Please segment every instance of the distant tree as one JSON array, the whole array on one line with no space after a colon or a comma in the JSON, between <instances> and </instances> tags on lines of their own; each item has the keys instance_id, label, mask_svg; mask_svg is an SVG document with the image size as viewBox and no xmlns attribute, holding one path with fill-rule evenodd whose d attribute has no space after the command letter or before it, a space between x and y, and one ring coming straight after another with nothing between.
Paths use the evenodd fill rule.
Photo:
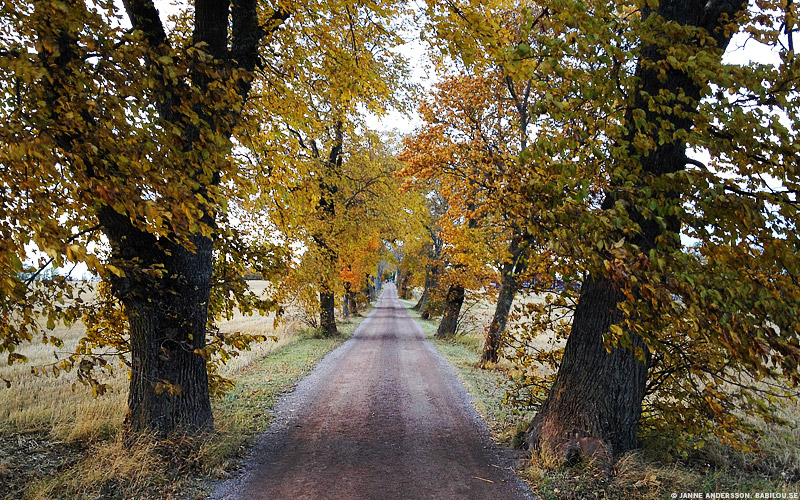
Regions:
<instances>
[{"instance_id":1,"label":"distant tree","mask_svg":"<svg viewBox=\"0 0 800 500\"><path fill-rule=\"evenodd\" d=\"M415 208L414 192L401 192L399 179L394 176L399 164L391 151L391 142L373 133L361 135L352 130L342 134L341 162L336 165L324 164L298 186L308 186L307 192L317 193L311 204L317 208L304 216L282 226L288 240L302 248L303 252L288 274L283 294L309 294L300 289L315 289L320 299L311 306L320 319L316 326L329 336L337 335L335 316L336 297L344 297L348 313L354 310L357 292L367 289L372 299L379 288L378 280L383 262L394 247L386 244L408 236L419 224L415 221L423 215ZM291 198L283 209L293 211ZM325 180L325 187L319 191L320 178Z\"/></svg>"},{"instance_id":2,"label":"distant tree","mask_svg":"<svg viewBox=\"0 0 800 500\"><path fill-rule=\"evenodd\" d=\"M380 139L365 129L361 115L364 109L382 115L392 105L402 110L409 86L404 78L407 72L405 59L391 49L404 41L393 30L396 17L403 8L399 2L381 1L368 6L345 2L329 12L312 12L298 24L297 31L287 32L286 51L276 63L264 67L263 93L258 95L256 108L262 116L271 118L249 131L245 144L252 152L252 160L271 175L279 177L283 183L270 191L262 191L256 201L256 210L264 210L275 231L289 245L297 245L308 251L302 255L303 267L313 271L305 274L307 284L296 275L289 280L295 293L302 286L313 286L318 298L319 327L330 336L338 334L335 320L336 298L342 284L340 274L349 256L338 255L341 221L349 216L339 189L348 190L347 183L367 182L367 194L373 182L380 184L386 181L385 158L375 159L374 163L354 163L371 143L375 154L382 155ZM360 166L367 169L375 178L367 179L354 169ZM319 51L320 42L326 47L336 50Z\"/></svg>"},{"instance_id":3,"label":"distant tree","mask_svg":"<svg viewBox=\"0 0 800 500\"><path fill-rule=\"evenodd\" d=\"M486 251L474 254L485 258L484 265L495 265L493 261L498 261L500 287L493 319L488 326L482 363L497 361L504 331L514 298L519 287L517 278L525 271L526 254L530 244L527 238L526 225L530 223L530 214L518 212L520 205L506 203L520 191L517 183L511 184L506 180L518 174L523 181L527 174L518 169L520 155L526 148L531 136L529 110L534 96L532 80L520 83L504 73L502 67L497 66L474 74L466 71L456 75L448 75L435 88L420 109L424 124L414 135L406 139L402 158L408 163L405 174L421 179L434 180L441 185L446 208L444 220L466 218L474 228L480 227L485 230L473 233L485 239ZM464 289L458 284L452 284L444 296L445 315L440 325L441 335L453 334L464 296ZM441 271L438 265L427 275L437 277ZM437 261L441 257L443 245L439 245Z\"/></svg>"}]
</instances>

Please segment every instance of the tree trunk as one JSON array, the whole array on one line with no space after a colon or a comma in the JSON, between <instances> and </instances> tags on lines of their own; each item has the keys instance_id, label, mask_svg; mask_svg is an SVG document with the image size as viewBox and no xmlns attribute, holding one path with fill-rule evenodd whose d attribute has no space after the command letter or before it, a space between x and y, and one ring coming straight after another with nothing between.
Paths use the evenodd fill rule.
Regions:
<instances>
[{"instance_id":1,"label":"tree trunk","mask_svg":"<svg viewBox=\"0 0 800 500\"><path fill-rule=\"evenodd\" d=\"M645 387L647 371L646 364L639 361L630 349L619 347L607 351L603 340L608 328L618 320L617 303L624 298L607 279L590 277L583 285L572 328L555 382L546 401L527 432L526 441L540 451L541 455L561 460L574 461L584 455L592 455L607 461L612 455L635 448L637 444L637 429ZM630 333L632 348L647 348L639 336Z\"/></svg>"},{"instance_id":2,"label":"tree trunk","mask_svg":"<svg viewBox=\"0 0 800 500\"><path fill-rule=\"evenodd\" d=\"M414 308L420 312L424 319L428 319L430 315L430 307L432 303L434 292L438 284L438 280L441 273L441 262L435 261L426 268L426 275L423 292L418 302L414 307Z\"/></svg>"},{"instance_id":3,"label":"tree trunk","mask_svg":"<svg viewBox=\"0 0 800 500\"><path fill-rule=\"evenodd\" d=\"M449 287L445 302L445 312L435 334L436 338L450 338L455 335L458 324L459 315L465 298L465 290L463 286L459 284L454 284Z\"/></svg>"},{"instance_id":4,"label":"tree trunk","mask_svg":"<svg viewBox=\"0 0 800 500\"><path fill-rule=\"evenodd\" d=\"M198 255L182 250L177 263L168 272L181 277L168 286L167 290L155 294L152 288L143 289L143 293L129 294L123 301L129 321L131 336L131 372L126 431L132 432L154 432L163 436L176 431L195 432L213 429L213 416L211 410L206 362L195 350L205 348L207 309L210 290L211 254L209 241L208 250L198 251Z\"/></svg>"},{"instance_id":5,"label":"tree trunk","mask_svg":"<svg viewBox=\"0 0 800 500\"><path fill-rule=\"evenodd\" d=\"M412 297L411 290L409 284L413 272L409 271L404 273L402 282L398 286L398 296L402 299L407 300Z\"/></svg>"},{"instance_id":6,"label":"tree trunk","mask_svg":"<svg viewBox=\"0 0 800 500\"><path fill-rule=\"evenodd\" d=\"M377 273L375 278L378 292L382 291L383 280L383 276L386 265L385 261L381 261L377 267Z\"/></svg>"},{"instance_id":7,"label":"tree trunk","mask_svg":"<svg viewBox=\"0 0 800 500\"><path fill-rule=\"evenodd\" d=\"M320 329L325 337L333 337L338 336L338 331L335 319L335 296L333 292L325 290L319 292L320 308Z\"/></svg>"},{"instance_id":8,"label":"tree trunk","mask_svg":"<svg viewBox=\"0 0 800 500\"><path fill-rule=\"evenodd\" d=\"M131 371L128 412L126 416L126 433L154 432L161 437L176 431L189 432L213 430L206 361L197 351L205 347L213 256L213 245L209 238L196 236L190 239L195 246L194 253L180 245L157 239L133 226L128 218L105 206L99 214L112 248L112 261L124 271L124 276L114 276L111 280L114 293L123 303L130 327ZM163 269L163 275L152 273L152 269ZM136 255L138 259L132 262L126 255Z\"/></svg>"},{"instance_id":9,"label":"tree trunk","mask_svg":"<svg viewBox=\"0 0 800 500\"><path fill-rule=\"evenodd\" d=\"M368 302L372 302L376 300L377 296L377 291L375 288L374 284L369 275L367 275L366 278L367 287L366 289L368 300Z\"/></svg>"},{"instance_id":10,"label":"tree trunk","mask_svg":"<svg viewBox=\"0 0 800 500\"><path fill-rule=\"evenodd\" d=\"M411 309L419 311L422 306L427 302L428 298L428 287L430 280L431 267L429 263L426 267L426 271L423 292L418 301Z\"/></svg>"},{"instance_id":11,"label":"tree trunk","mask_svg":"<svg viewBox=\"0 0 800 500\"><path fill-rule=\"evenodd\" d=\"M328 170L325 175L319 178L320 197L317 208L321 221L325 223L321 228L330 227L336 216L336 196L339 190L336 178L341 172L344 130L342 121L336 121L333 127L334 139L324 165ZM317 285L319 289L320 313L320 328L324 337L333 337L339 335L335 319L335 295L332 289L330 280L323 272ZM325 229L321 229L311 237L321 251L321 258L328 273L332 276L338 269L338 257L336 247L331 244L332 235L325 233ZM314 156L319 159L319 151L314 147Z\"/></svg>"},{"instance_id":12,"label":"tree trunk","mask_svg":"<svg viewBox=\"0 0 800 500\"><path fill-rule=\"evenodd\" d=\"M643 339L632 331L625 332L629 346L606 349L604 338L621 316L618 305L625 297L608 277L591 274L583 285L561 365L547 399L526 433L527 444L545 456L568 461L589 455L607 460L637 447L637 433L647 378L648 349ZM640 62L637 67L640 85L626 123L633 124L633 109L644 110L648 123L671 122L675 129L689 130L692 126L692 115L700 98L700 85L684 72L670 67L660 75L661 64L644 65ZM662 0L656 11L667 21L703 28L716 39L721 54L730 39L730 30L722 30L721 14L726 13L731 20L744 5L741 1L724 0L717 2ZM687 162L684 142L664 142L641 159L641 188L648 187L654 193L649 197L663 205L680 205L678 193L660 188L654 182L664 175L684 169ZM630 216L642 230L627 237L646 257L651 250L666 252L673 250L680 228L677 216L667 216L663 222L644 216L637 204L630 208ZM682 105L683 112L672 114L671 106L666 106L670 114L661 115L649 107L644 95L657 96L663 89L691 100ZM653 61L665 61L663 50L654 45L643 48L641 58ZM603 210L612 209L618 195L613 184L602 205ZM655 240L667 231L673 234L658 246ZM680 213L667 206L664 213ZM642 16L650 15L650 9L644 8Z\"/></svg>"},{"instance_id":13,"label":"tree trunk","mask_svg":"<svg viewBox=\"0 0 800 500\"><path fill-rule=\"evenodd\" d=\"M502 341L502 337L515 296L518 289L517 276L524 271L526 265L523 255L523 249L520 236L515 235L510 244L509 249L510 259L503 264L500 289L493 319L488 328L480 364L494 363L498 361Z\"/></svg>"},{"instance_id":14,"label":"tree trunk","mask_svg":"<svg viewBox=\"0 0 800 500\"><path fill-rule=\"evenodd\" d=\"M352 295L351 290L351 285L348 281L344 283L345 292L342 299L343 315L344 318L349 318L351 314L354 315L356 314L356 310L354 302L351 298Z\"/></svg>"},{"instance_id":15,"label":"tree trunk","mask_svg":"<svg viewBox=\"0 0 800 500\"><path fill-rule=\"evenodd\" d=\"M399 298L402 298L402 290L405 286L406 279L407 273L403 271L398 271L396 283L396 287L397 293Z\"/></svg>"},{"instance_id":16,"label":"tree trunk","mask_svg":"<svg viewBox=\"0 0 800 500\"><path fill-rule=\"evenodd\" d=\"M356 298L356 293L348 290L346 295L345 300L349 305L349 309L351 314L355 316L359 314L358 306Z\"/></svg>"},{"instance_id":17,"label":"tree trunk","mask_svg":"<svg viewBox=\"0 0 800 500\"><path fill-rule=\"evenodd\" d=\"M437 302L436 297L439 278L441 274L442 266L441 262L436 261L431 267L429 276L426 277L425 287L423 291L423 295L420 300L419 307L419 312L422 319L429 320L437 306Z\"/></svg>"},{"instance_id":18,"label":"tree trunk","mask_svg":"<svg viewBox=\"0 0 800 500\"><path fill-rule=\"evenodd\" d=\"M413 308L419 311L422 319L429 319L431 314L428 307L430 301L439 278L442 266L440 261L443 245L443 240L437 236L435 229L429 228L432 241L432 245L429 254L429 261L426 267L426 274L423 292L418 302Z\"/></svg>"}]
</instances>

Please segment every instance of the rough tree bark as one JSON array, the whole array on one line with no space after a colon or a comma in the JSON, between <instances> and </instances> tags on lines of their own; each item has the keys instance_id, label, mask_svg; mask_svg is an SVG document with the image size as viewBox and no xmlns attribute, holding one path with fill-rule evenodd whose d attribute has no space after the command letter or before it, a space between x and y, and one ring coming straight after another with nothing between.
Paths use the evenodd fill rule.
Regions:
<instances>
[{"instance_id":1,"label":"rough tree bark","mask_svg":"<svg viewBox=\"0 0 800 500\"><path fill-rule=\"evenodd\" d=\"M135 251L139 261L136 267L120 263L127 275L112 280L114 294L121 298L129 321L131 353L131 372L126 429L130 432L153 432L164 436L176 430L195 432L213 429L206 363L194 350L204 348L212 266L212 242L209 238L192 237L196 249L193 253L182 246L156 240L153 235L142 232L131 225L129 220L111 209L105 209L100 216L112 246L112 255L118 260L123 253ZM145 270L163 265L165 278L157 278Z\"/></svg>"},{"instance_id":2,"label":"rough tree bark","mask_svg":"<svg viewBox=\"0 0 800 500\"><path fill-rule=\"evenodd\" d=\"M570 461L589 455L607 460L637 447L637 433L647 377L647 363L649 352L643 339L629 331L630 348L617 347L607 351L603 341L611 325L620 321L618 305L624 298L615 283L605 276L595 274L589 276L583 285L561 365L547 399L526 433L527 444L544 456ZM640 84L632 109L644 109L648 123L664 120L671 121L675 128L687 130L692 126L691 115L700 97L701 83L693 80L691 75L673 68L666 70L666 78L660 78L657 64L648 67L640 61L636 69ZM721 51L727 46L731 36L722 27L720 17L724 12L731 19L745 4L739 0L700 1L662 0L656 10L665 20L688 26L702 27L715 38ZM687 163L685 143L677 142L661 144L641 160L644 183L641 187L656 189L648 180L684 169ZM649 109L641 94L656 96L662 89L678 94L683 93L695 103L682 105L687 113L679 115L660 115ZM628 237L645 255L656 246L656 238L665 232L657 221L645 218L635 205L631 210L631 218L641 226L641 232ZM666 55L657 46L647 46L642 51L642 60L665 61ZM661 190L652 197L662 196L662 203L680 203L675 192ZM612 208L617 198L612 185L602 206L606 210ZM678 234L681 222L674 217L666 221L666 230ZM642 362L633 352L639 348L644 355ZM641 15L648 16L652 11L646 7ZM630 115L626 123L635 123Z\"/></svg>"},{"instance_id":3,"label":"rough tree bark","mask_svg":"<svg viewBox=\"0 0 800 500\"><path fill-rule=\"evenodd\" d=\"M454 284L449 287L445 300L444 309L444 314L435 334L436 338L450 338L455 335L458 324L459 315L465 298L465 289L463 285L458 284Z\"/></svg>"},{"instance_id":4,"label":"rough tree bark","mask_svg":"<svg viewBox=\"0 0 800 500\"><path fill-rule=\"evenodd\" d=\"M501 274L501 284L495 311L487 332L480 364L494 363L498 361L500 348L502 343L502 337L515 296L518 290L517 277L525 270L526 264L524 256L524 247L521 236L515 234L509 245L509 260L503 263Z\"/></svg>"}]
</instances>

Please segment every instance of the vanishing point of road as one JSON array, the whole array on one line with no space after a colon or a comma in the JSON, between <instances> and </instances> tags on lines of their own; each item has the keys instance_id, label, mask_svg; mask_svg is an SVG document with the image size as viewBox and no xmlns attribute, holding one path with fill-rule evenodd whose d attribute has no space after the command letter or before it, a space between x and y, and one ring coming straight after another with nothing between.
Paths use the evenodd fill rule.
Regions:
<instances>
[{"instance_id":1,"label":"vanishing point of road","mask_svg":"<svg viewBox=\"0 0 800 500\"><path fill-rule=\"evenodd\" d=\"M512 471L514 453L493 445L484 423L473 407L469 396L453 371L399 301L393 285L387 285L375 308L346 343L328 355L296 389L276 406L273 424L259 439L242 475L219 485L213 499L267 500L402 500L512 500L533 498L528 488Z\"/></svg>"}]
</instances>

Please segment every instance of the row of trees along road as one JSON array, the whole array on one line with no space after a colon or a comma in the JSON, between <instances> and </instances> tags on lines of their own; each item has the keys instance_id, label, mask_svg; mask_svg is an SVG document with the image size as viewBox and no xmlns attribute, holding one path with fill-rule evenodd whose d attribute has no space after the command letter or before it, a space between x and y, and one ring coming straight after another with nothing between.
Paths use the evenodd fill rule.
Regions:
<instances>
[{"instance_id":1,"label":"row of trees along road","mask_svg":"<svg viewBox=\"0 0 800 500\"><path fill-rule=\"evenodd\" d=\"M83 1L3 2L0 51L3 125L0 131L2 182L0 265L0 350L8 354L8 363L26 360L15 348L37 337L58 347L63 342L47 333L57 323L85 320L89 329L75 352L46 368L51 372L72 371L98 395L107 389L98 373L121 361L131 368L127 430L167 434L176 430L199 432L213 429L209 392L226 383L214 375L214 366L263 336L223 334L212 325L238 307L246 311L278 309L277 301L253 296L241 276L252 270L272 280L310 268L306 277L325 296L334 290L333 277L346 269L354 275L339 280L360 287L388 233L385 206L391 200L393 160L387 149L355 122L357 105L381 113L404 87L404 62L390 50L400 42L392 26L401 9L392 2L201 0L166 20L149 0L87 2ZM61 278L38 286L35 275L48 266L62 268L82 264L103 280L96 293L104 299L97 304L82 304L78 284ZM297 243L306 244L307 252L300 258Z\"/></svg>"},{"instance_id":2,"label":"row of trees along road","mask_svg":"<svg viewBox=\"0 0 800 500\"><path fill-rule=\"evenodd\" d=\"M289 295L302 297L319 316L318 326L333 336L336 297L352 297L384 259L402 255L399 275L424 280L433 291L419 308L444 314L438 336L453 335L464 295L479 288L500 270L498 305L488 333L483 362L505 355L520 368L518 400L537 412L526 435L529 446L544 455L566 460L589 453L611 458L635 447L642 428L709 434L743 446L752 442L742 413L775 418L770 398L789 396L800 378L800 296L797 224L798 64L792 41L797 16L793 2L761 1L757 7L731 0L590 4L580 1L423 2L423 27L443 77L421 108L424 125L403 143L403 168L414 187L398 193L393 144L366 131L359 112L403 104L409 90L404 62L391 49L402 42L394 32L405 7L394 2L201 0L164 23L151 0L126 0L120 12L112 2L50 1L2 3L0 63L2 94L0 240L0 347L10 362L25 361L15 347L36 337L61 346L39 323L86 321L87 334L74 353L49 368L72 371L98 394L106 390L96 371L110 369L110 351L130 366L131 378L127 424L129 431L205 431L213 428L209 392L227 383L214 375L215 365L262 336L222 334L212 324L234 309L272 311ZM76 283L55 279L43 286L34 281L43 268L81 263L102 279L99 304L81 304ZM525 306L523 328L506 332L507 319L520 283L533 280L544 289L558 281L583 284ZM771 50L776 63L734 64L722 56L736 32ZM241 277L252 270L275 282L276 298L253 297ZM552 333L567 340L563 349L537 351L531 340ZM545 363L551 376L526 368Z\"/></svg>"},{"instance_id":3,"label":"row of trees along road","mask_svg":"<svg viewBox=\"0 0 800 500\"><path fill-rule=\"evenodd\" d=\"M744 448L754 443L754 429L743 420L743 414L776 419L774 398L794 397L800 358L800 296L798 248L798 61L792 45L797 14L793 3L761 2L756 7L740 1L607 3L545 2L427 2L428 31L442 79L419 110L425 124L403 143L409 181L443 197L446 209L441 219L444 262L453 273L466 264L446 256L469 255L472 276L489 266L500 269L501 290L494 319L488 331L484 362L504 353L519 368L517 403L537 412L526 434L527 446L545 456L568 461L587 454L610 459L636 447L638 434L649 429L681 436L713 436ZM579 284L523 306L521 328L501 334L511 303L522 278L544 291L559 281ZM735 33L771 55L773 62L739 64L722 56ZM561 350L536 348L535 337L546 334L567 340ZM452 285L438 286L440 299L447 301ZM674 446L691 445L692 440L675 439ZM542 364L552 370L529 369Z\"/></svg>"}]
</instances>

